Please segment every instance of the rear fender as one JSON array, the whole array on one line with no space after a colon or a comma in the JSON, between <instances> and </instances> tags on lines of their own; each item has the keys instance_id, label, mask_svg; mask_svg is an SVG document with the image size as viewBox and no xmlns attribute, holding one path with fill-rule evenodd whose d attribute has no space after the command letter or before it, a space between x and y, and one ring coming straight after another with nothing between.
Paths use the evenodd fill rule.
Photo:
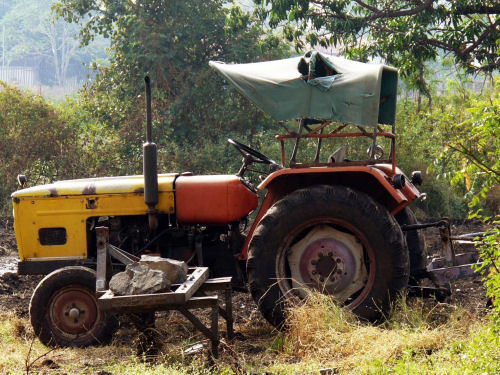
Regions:
<instances>
[{"instance_id":1,"label":"rear fender","mask_svg":"<svg viewBox=\"0 0 500 375\"><path fill-rule=\"evenodd\" d=\"M301 168L293 169L288 168L277 171L268 176L258 187L259 190L267 190L259 211L251 227L239 257L240 260L247 260L248 246L255 229L266 212L280 199L298 189L320 184L341 185L352 188L365 193L384 206L394 215L420 196L419 192L407 179L405 187L399 191L391 183L392 178L389 174L389 170L372 166L346 166L342 167ZM398 169L396 173L403 173Z\"/></svg>"}]
</instances>

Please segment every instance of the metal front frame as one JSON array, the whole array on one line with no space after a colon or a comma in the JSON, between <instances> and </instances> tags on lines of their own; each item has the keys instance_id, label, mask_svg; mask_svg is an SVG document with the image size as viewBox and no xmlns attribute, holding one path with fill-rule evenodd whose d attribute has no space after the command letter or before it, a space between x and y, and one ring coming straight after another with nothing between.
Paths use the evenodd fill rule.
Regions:
<instances>
[{"instance_id":1,"label":"metal front frame","mask_svg":"<svg viewBox=\"0 0 500 375\"><path fill-rule=\"evenodd\" d=\"M125 264L130 264L139 260L139 258L108 243L109 237L109 227L96 227L97 255L97 266L96 289L99 309L116 313L138 313L150 311L158 311L177 310L191 322L195 328L207 337L211 343L211 353L214 357L218 357L218 347L220 342L218 326L219 315L226 320L227 334L228 339L234 338L231 276L214 279L208 279L208 267L191 267L187 279L183 284L172 284L173 292L126 296L114 296L108 287L112 273L111 264L111 257L121 261ZM189 310L207 308L211 309L211 323L209 328L194 314ZM219 303L219 297L205 294L210 291L220 291L223 295L223 307Z\"/></svg>"},{"instance_id":2,"label":"metal front frame","mask_svg":"<svg viewBox=\"0 0 500 375\"><path fill-rule=\"evenodd\" d=\"M281 160L283 168L286 163L285 144L285 140L290 139L295 139L295 143L289 163L290 168L303 168L325 166L339 166L368 165L386 163L392 165L392 173L396 174L396 160L395 155L396 149L395 136L395 126L392 126L392 132L384 132L380 126L375 127L374 132L370 133L358 125L359 133L341 133L339 132L350 124L342 124L329 133L324 134L323 132L326 126L333 122L324 122L314 129L310 129L305 123L305 119L300 119L299 128L298 132L292 132L286 135L278 135L274 137L280 142L281 152ZM319 162L320 153L323 139L330 138L354 138L357 137L367 137L372 139L372 152L371 159L367 160L329 163L330 162ZM297 163L296 159L300 139L318 139L318 143L315 158L312 163ZM373 156L377 137L383 137L391 139L391 147L389 159L375 159ZM307 130L308 134L302 134L303 129Z\"/></svg>"}]
</instances>

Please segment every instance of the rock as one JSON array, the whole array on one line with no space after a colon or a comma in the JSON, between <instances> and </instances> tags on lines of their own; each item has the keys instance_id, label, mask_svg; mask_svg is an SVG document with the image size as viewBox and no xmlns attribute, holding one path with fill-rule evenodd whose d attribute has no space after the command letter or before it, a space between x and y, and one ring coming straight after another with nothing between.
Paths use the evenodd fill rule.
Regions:
<instances>
[{"instance_id":1,"label":"rock","mask_svg":"<svg viewBox=\"0 0 500 375\"><path fill-rule=\"evenodd\" d=\"M152 269L146 265L136 262L131 264L127 265L126 270L113 276L110 281L109 286L110 290L116 295L127 295L148 294L162 292L169 290L171 283L167 276L161 271Z\"/></svg>"},{"instance_id":2,"label":"rock","mask_svg":"<svg viewBox=\"0 0 500 375\"><path fill-rule=\"evenodd\" d=\"M172 283L181 283L185 281L187 277L188 270L188 266L185 262L167 258L163 258L158 256L142 255L139 262L148 266L152 269L157 270L164 272Z\"/></svg>"}]
</instances>

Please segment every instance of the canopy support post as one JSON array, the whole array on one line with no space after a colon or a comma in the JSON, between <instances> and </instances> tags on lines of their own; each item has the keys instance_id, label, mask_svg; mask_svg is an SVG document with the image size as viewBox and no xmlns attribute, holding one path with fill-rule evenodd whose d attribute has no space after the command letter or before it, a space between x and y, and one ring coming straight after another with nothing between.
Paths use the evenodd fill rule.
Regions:
<instances>
[{"instance_id":1,"label":"canopy support post","mask_svg":"<svg viewBox=\"0 0 500 375\"><path fill-rule=\"evenodd\" d=\"M301 118L299 125L298 133L296 137L296 141L294 147L291 157L290 162L290 167L292 167L295 163L297 153L298 149L299 141L301 137L302 131L305 124L305 118Z\"/></svg>"},{"instance_id":2,"label":"canopy support post","mask_svg":"<svg viewBox=\"0 0 500 375\"><path fill-rule=\"evenodd\" d=\"M316 153L314 160L314 163L318 163L320 159L320 154L322 143L322 139L324 138L319 138L318 141ZM320 130L320 134L323 134L324 127L323 126Z\"/></svg>"}]
</instances>

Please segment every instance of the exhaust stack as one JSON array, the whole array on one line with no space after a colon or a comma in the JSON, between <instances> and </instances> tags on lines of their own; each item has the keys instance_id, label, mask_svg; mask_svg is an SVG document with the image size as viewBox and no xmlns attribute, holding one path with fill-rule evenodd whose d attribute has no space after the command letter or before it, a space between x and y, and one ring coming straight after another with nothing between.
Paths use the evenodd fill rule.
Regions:
<instances>
[{"instance_id":1,"label":"exhaust stack","mask_svg":"<svg viewBox=\"0 0 500 375\"><path fill-rule=\"evenodd\" d=\"M146 92L146 143L143 144L143 164L144 186L144 196L145 202L148 207L148 220L150 229L153 233L157 229L158 223L156 206L158 203L158 185L157 162L157 146L152 140L152 121L151 98L151 89L149 76L145 76Z\"/></svg>"}]
</instances>

